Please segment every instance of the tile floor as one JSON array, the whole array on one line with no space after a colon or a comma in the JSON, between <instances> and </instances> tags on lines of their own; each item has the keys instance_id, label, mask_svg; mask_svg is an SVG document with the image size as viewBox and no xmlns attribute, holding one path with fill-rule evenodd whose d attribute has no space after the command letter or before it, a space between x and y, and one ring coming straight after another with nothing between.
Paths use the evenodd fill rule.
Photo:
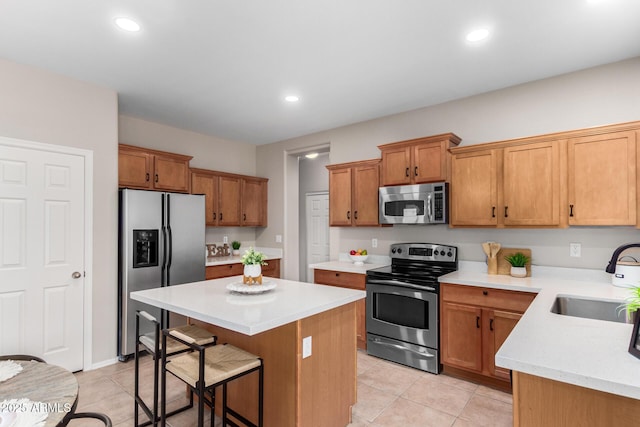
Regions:
<instances>
[{"instance_id":1,"label":"tile floor","mask_svg":"<svg viewBox=\"0 0 640 427\"><path fill-rule=\"evenodd\" d=\"M512 425L512 396L508 394L444 375L434 375L369 356L364 352L358 351L358 401L353 410L353 422L348 427L370 426L375 427L417 427L440 426L467 427L489 426L496 427ZM125 363L119 363L99 369L76 374L80 387L79 411L93 411L105 413L112 419L114 427L131 427L133 423L133 390L134 386L133 361ZM183 384L169 375L169 381L176 381L176 386L168 386L169 409L186 402ZM193 409L168 419L170 427L190 427L196 425L196 415ZM152 378L151 359L147 357L142 360L141 367L144 379ZM76 420L69 427L91 427L102 425L95 421ZM151 383L144 382L143 387L143 398L151 399ZM145 415L140 411L143 420Z\"/></svg>"}]
</instances>

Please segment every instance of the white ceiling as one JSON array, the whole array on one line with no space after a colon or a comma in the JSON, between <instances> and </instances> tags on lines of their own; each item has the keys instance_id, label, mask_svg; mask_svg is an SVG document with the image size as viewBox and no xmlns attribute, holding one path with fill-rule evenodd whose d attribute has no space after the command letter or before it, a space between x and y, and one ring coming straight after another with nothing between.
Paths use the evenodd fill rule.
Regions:
<instances>
[{"instance_id":1,"label":"white ceiling","mask_svg":"<svg viewBox=\"0 0 640 427\"><path fill-rule=\"evenodd\" d=\"M232 140L264 144L447 101L640 55L640 0L601 0L596 5L582 0L136 0L0 0L0 57L20 63L30 64L117 90L121 113ZM127 33L113 26L114 17L131 16L143 26L139 33ZM466 33L479 25L491 29L490 39L475 45L465 41ZM293 105L283 101L284 95L297 93L301 100Z\"/></svg>"}]
</instances>

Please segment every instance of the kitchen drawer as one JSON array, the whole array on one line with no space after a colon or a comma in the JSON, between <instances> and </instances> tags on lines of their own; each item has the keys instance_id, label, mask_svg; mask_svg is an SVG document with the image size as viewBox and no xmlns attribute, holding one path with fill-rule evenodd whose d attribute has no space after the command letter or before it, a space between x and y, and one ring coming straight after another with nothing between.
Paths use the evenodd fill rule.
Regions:
<instances>
[{"instance_id":1,"label":"kitchen drawer","mask_svg":"<svg viewBox=\"0 0 640 427\"><path fill-rule=\"evenodd\" d=\"M268 265L263 265L262 268L262 272L263 276L273 277L278 278L280 278L280 259L270 259L266 261Z\"/></svg>"},{"instance_id":2,"label":"kitchen drawer","mask_svg":"<svg viewBox=\"0 0 640 427\"><path fill-rule=\"evenodd\" d=\"M524 313L537 294L533 293L481 287L447 284L443 283L441 287L441 292L442 300L455 303L467 304L475 306L490 307Z\"/></svg>"},{"instance_id":3,"label":"kitchen drawer","mask_svg":"<svg viewBox=\"0 0 640 427\"><path fill-rule=\"evenodd\" d=\"M240 263L234 263L232 264L226 264L211 266L206 267L206 279L208 280L226 277L239 275L243 274L243 265Z\"/></svg>"},{"instance_id":4,"label":"kitchen drawer","mask_svg":"<svg viewBox=\"0 0 640 427\"><path fill-rule=\"evenodd\" d=\"M338 271L314 269L314 283L335 286L351 288L365 291L366 275L357 273L340 272Z\"/></svg>"}]
</instances>

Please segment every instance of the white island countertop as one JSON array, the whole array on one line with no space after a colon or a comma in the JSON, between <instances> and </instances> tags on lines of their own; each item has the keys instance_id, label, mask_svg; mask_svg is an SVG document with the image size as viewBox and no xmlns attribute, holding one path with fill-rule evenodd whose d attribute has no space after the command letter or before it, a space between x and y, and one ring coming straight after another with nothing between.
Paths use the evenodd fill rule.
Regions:
<instances>
[{"instance_id":1,"label":"white island countertop","mask_svg":"<svg viewBox=\"0 0 640 427\"><path fill-rule=\"evenodd\" d=\"M497 353L495 360L498 366L533 375L619 395L640 399L640 360L628 353L633 325L555 314L550 311L557 295L567 295L622 302L630 294L628 289L615 287L601 280L598 272L594 272L591 279L583 274L580 280L572 280L565 274L553 274L553 268L527 278L515 278L504 275L490 275L481 272L459 271L439 277L440 282L539 293Z\"/></svg>"},{"instance_id":2,"label":"white island countertop","mask_svg":"<svg viewBox=\"0 0 640 427\"><path fill-rule=\"evenodd\" d=\"M214 325L247 335L254 335L362 299L366 296L364 291L271 278L265 278L263 283L272 282L276 284L276 288L261 294L244 294L232 293L225 287L229 284L242 282L242 276L231 277L134 292L130 294L132 299Z\"/></svg>"}]
</instances>

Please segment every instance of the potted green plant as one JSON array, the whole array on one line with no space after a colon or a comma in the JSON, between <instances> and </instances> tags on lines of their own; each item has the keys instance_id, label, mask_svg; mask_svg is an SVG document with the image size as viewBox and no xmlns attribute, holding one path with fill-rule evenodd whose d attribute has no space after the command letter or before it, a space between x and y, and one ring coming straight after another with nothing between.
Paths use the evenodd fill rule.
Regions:
<instances>
[{"instance_id":1,"label":"potted green plant","mask_svg":"<svg viewBox=\"0 0 640 427\"><path fill-rule=\"evenodd\" d=\"M505 257L505 261L506 260L511 264L511 268L510 275L514 277L527 277L526 264L529 262L530 258L522 253L520 251L516 253Z\"/></svg>"},{"instance_id":2,"label":"potted green plant","mask_svg":"<svg viewBox=\"0 0 640 427\"><path fill-rule=\"evenodd\" d=\"M232 253L234 255L240 255L240 251L239 250L241 246L241 242L234 240L231 244L233 250Z\"/></svg>"},{"instance_id":3,"label":"potted green plant","mask_svg":"<svg viewBox=\"0 0 640 427\"><path fill-rule=\"evenodd\" d=\"M257 278L261 276L261 265L267 265L264 253L254 250L252 246L243 254L241 261L244 266L244 278Z\"/></svg>"},{"instance_id":4,"label":"potted green plant","mask_svg":"<svg viewBox=\"0 0 640 427\"><path fill-rule=\"evenodd\" d=\"M626 298L626 303L627 319L632 322L635 317L633 316L638 316L640 312L640 286L635 286L637 287L630 288L630 296Z\"/></svg>"}]
</instances>

